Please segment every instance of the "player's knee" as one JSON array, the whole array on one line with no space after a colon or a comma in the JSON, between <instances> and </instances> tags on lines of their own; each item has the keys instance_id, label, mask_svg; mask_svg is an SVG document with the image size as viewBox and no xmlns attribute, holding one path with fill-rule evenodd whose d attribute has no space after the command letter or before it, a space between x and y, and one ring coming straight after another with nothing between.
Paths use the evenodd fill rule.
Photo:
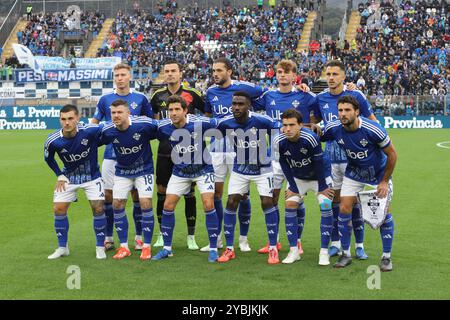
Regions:
<instances>
[{"instance_id":1,"label":"player's knee","mask_svg":"<svg viewBox=\"0 0 450 320\"><path fill-rule=\"evenodd\" d=\"M161 194L165 194L166 193L166 189L168 189L162 185L157 185L157 192Z\"/></svg>"},{"instance_id":2,"label":"player's knee","mask_svg":"<svg viewBox=\"0 0 450 320\"><path fill-rule=\"evenodd\" d=\"M134 189L132 190L131 191L131 195L133 202L139 202L139 195L138 190Z\"/></svg>"},{"instance_id":3,"label":"player's knee","mask_svg":"<svg viewBox=\"0 0 450 320\"><path fill-rule=\"evenodd\" d=\"M116 210L123 210L125 207L125 201L116 199L114 199L113 202L113 209Z\"/></svg>"},{"instance_id":4,"label":"player's knee","mask_svg":"<svg viewBox=\"0 0 450 320\"><path fill-rule=\"evenodd\" d=\"M176 202L171 200L171 199L166 197L166 199L164 203L164 210L169 211L173 211L175 210Z\"/></svg>"},{"instance_id":5,"label":"player's knee","mask_svg":"<svg viewBox=\"0 0 450 320\"><path fill-rule=\"evenodd\" d=\"M261 202L263 210L265 210L269 209L274 206L273 201L274 200L270 197L261 197Z\"/></svg>"},{"instance_id":6,"label":"player's knee","mask_svg":"<svg viewBox=\"0 0 450 320\"><path fill-rule=\"evenodd\" d=\"M347 214L351 214L353 207L353 205L349 203L341 203L340 206L340 213Z\"/></svg>"},{"instance_id":7,"label":"player's knee","mask_svg":"<svg viewBox=\"0 0 450 320\"><path fill-rule=\"evenodd\" d=\"M105 202L108 203L112 203L113 201L113 195L112 190L106 189L105 189Z\"/></svg>"},{"instance_id":8,"label":"player's knee","mask_svg":"<svg viewBox=\"0 0 450 320\"><path fill-rule=\"evenodd\" d=\"M274 206L278 205L279 199L279 192L276 196L274 192L273 199L273 205L276 205Z\"/></svg>"},{"instance_id":9,"label":"player's knee","mask_svg":"<svg viewBox=\"0 0 450 320\"><path fill-rule=\"evenodd\" d=\"M53 206L53 210L56 215L63 215L67 213L67 206L64 204L54 203Z\"/></svg>"},{"instance_id":10,"label":"player's knee","mask_svg":"<svg viewBox=\"0 0 450 320\"><path fill-rule=\"evenodd\" d=\"M140 204L141 210L148 210L152 208L152 202L150 198L145 198L147 199L140 199Z\"/></svg>"},{"instance_id":11,"label":"player's knee","mask_svg":"<svg viewBox=\"0 0 450 320\"><path fill-rule=\"evenodd\" d=\"M223 193L222 191L218 191L216 188L214 196L216 200L217 199L222 199Z\"/></svg>"},{"instance_id":12,"label":"player's knee","mask_svg":"<svg viewBox=\"0 0 450 320\"><path fill-rule=\"evenodd\" d=\"M286 209L297 209L299 205L297 202L293 201L286 201L285 206Z\"/></svg>"},{"instance_id":13,"label":"player's knee","mask_svg":"<svg viewBox=\"0 0 450 320\"><path fill-rule=\"evenodd\" d=\"M103 206L103 201L100 202L93 205L92 206L92 212L94 215L95 216L99 216L106 212Z\"/></svg>"},{"instance_id":14,"label":"player's knee","mask_svg":"<svg viewBox=\"0 0 450 320\"><path fill-rule=\"evenodd\" d=\"M235 195L230 195L228 198L227 205L227 209L235 211L236 210L237 210L239 202L240 201L242 197L240 195L234 194Z\"/></svg>"},{"instance_id":15,"label":"player's knee","mask_svg":"<svg viewBox=\"0 0 450 320\"><path fill-rule=\"evenodd\" d=\"M225 184L218 182L216 182L215 185L215 195L214 195L216 199L222 199L223 193L223 185Z\"/></svg>"},{"instance_id":16,"label":"player's knee","mask_svg":"<svg viewBox=\"0 0 450 320\"><path fill-rule=\"evenodd\" d=\"M205 211L208 212L206 211L211 211L215 209L214 204L214 203L213 199L206 199L204 200L203 201L203 206Z\"/></svg>"}]
</instances>

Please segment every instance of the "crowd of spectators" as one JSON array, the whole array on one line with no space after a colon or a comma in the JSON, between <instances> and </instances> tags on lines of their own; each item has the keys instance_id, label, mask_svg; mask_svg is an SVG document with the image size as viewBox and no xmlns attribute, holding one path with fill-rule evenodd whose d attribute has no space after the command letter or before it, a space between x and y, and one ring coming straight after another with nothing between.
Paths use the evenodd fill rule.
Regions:
<instances>
[{"instance_id":1,"label":"crowd of spectators","mask_svg":"<svg viewBox=\"0 0 450 320\"><path fill-rule=\"evenodd\" d=\"M279 59L290 58L299 62L300 70L305 72L308 76L315 75L316 66L321 67L326 59L321 54L313 55L310 59L296 50L308 12L300 7L280 7L264 9L227 6L221 10L217 8L201 9L194 4L191 8L174 9L175 7L162 7L160 12L154 15L138 9L133 16L119 12L112 27L112 31L103 47L99 49L97 56L119 56L133 67L142 67L151 66L154 72L158 73L165 59L174 58L185 66L185 77L187 82L201 89L209 85L212 60L219 56L227 56L236 67L235 76L239 79L262 83L267 86L276 86L273 67ZM220 49L215 51L204 50L201 43L217 40Z\"/></svg>"},{"instance_id":2,"label":"crowd of spectators","mask_svg":"<svg viewBox=\"0 0 450 320\"><path fill-rule=\"evenodd\" d=\"M441 99L448 92L450 81L449 63L450 59L450 30L448 7L447 1L402 1L398 6L390 1L383 0L378 8L373 0L358 6L362 16L361 26L358 30L355 47L344 45L341 55L347 66L347 80L357 83L364 92L369 95L430 95L437 99Z\"/></svg>"},{"instance_id":3,"label":"crowd of spectators","mask_svg":"<svg viewBox=\"0 0 450 320\"><path fill-rule=\"evenodd\" d=\"M404 0L398 4L388 0L362 2L357 6L361 16L361 26L358 30L356 39L350 42L329 39L323 42L319 51L297 52L298 41L308 14L307 1L301 1L300 5L262 8L224 5L221 9L214 7L203 10L195 1L191 7L179 8L176 0L158 0L157 11L152 14L140 8L136 1L133 14L118 12L107 40L99 50L97 56L119 56L134 68L145 67L151 69L152 76L138 81L138 86L147 92L151 87L153 78L157 77L165 60L173 57L184 66L184 82L204 92L211 83L212 60L220 56L225 56L233 62L235 69L234 78L246 80L271 88L277 86L274 67L279 60L285 58L293 59L299 66L298 82L305 82L311 86L322 74L325 63L330 59L343 59L347 68L347 81L352 81L367 95L381 101L386 96L431 96L430 103L442 104L443 97L449 94L450 75L449 66L450 43L448 3L444 0L421 0L414 2ZM67 27L68 13L41 14L32 14L25 31L17 33L19 42L29 47L35 55L59 55L54 44L59 32ZM101 13L81 13L81 30L98 33L105 18ZM14 57L4 63L12 68L21 67ZM215 42L217 50L210 50L201 44ZM4 69L0 75L11 74L10 70ZM407 108L399 107L399 111L406 112Z\"/></svg>"},{"instance_id":4,"label":"crowd of spectators","mask_svg":"<svg viewBox=\"0 0 450 320\"><path fill-rule=\"evenodd\" d=\"M62 30L68 30L73 28L70 22L74 13L58 12L56 13L45 13L32 14L28 23L24 31L17 32L18 43L22 44L28 47L33 54L47 56L60 56L61 52L58 50L57 41L59 34ZM105 19L104 15L97 12L85 12L80 15L79 19L80 25L76 27L82 34L86 36L88 32L92 32L93 37L96 37L100 30Z\"/></svg>"}]
</instances>

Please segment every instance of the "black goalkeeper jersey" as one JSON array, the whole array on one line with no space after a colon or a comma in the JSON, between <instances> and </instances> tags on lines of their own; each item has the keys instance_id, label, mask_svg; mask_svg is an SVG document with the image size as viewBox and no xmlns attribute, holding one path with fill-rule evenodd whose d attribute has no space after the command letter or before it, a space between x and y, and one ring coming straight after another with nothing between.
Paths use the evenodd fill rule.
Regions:
<instances>
[{"instance_id":1,"label":"black goalkeeper jersey","mask_svg":"<svg viewBox=\"0 0 450 320\"><path fill-rule=\"evenodd\" d=\"M188 87L181 85L179 89L175 94L183 97L186 102L188 106L188 113L195 114L198 109L203 115L204 111L205 103L201 93L197 90L193 88ZM159 119L166 119L170 117L168 116L167 101L172 94L166 85L165 87L157 90L152 94L150 103L152 107L153 113L159 115ZM170 156L171 152L171 146L168 138L160 141L158 149L158 156Z\"/></svg>"}]
</instances>

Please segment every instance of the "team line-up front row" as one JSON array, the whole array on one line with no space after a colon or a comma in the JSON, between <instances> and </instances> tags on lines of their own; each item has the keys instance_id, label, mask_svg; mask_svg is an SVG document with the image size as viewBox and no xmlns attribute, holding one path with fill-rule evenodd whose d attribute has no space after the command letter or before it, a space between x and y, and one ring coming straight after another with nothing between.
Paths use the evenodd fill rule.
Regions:
<instances>
[{"instance_id":1,"label":"team line-up front row","mask_svg":"<svg viewBox=\"0 0 450 320\"><path fill-rule=\"evenodd\" d=\"M280 264L277 244L280 218L278 208L273 202L274 172L280 169L287 181L285 200L285 222L290 251L282 263L292 263L299 260L297 210L307 192L315 192L321 213L321 249L319 255L319 265L330 265L329 245L334 223L332 207L333 195L330 160L322 151L321 141L335 141L346 154L348 160L341 188L338 227L342 253L334 266L340 268L351 264L350 245L352 230L351 213L357 202L357 194L367 185L375 186L378 198L392 198L392 175L397 158L395 150L385 130L376 122L360 116L359 102L352 96L341 96L337 103L339 119L328 123L317 134L305 126L301 113L294 109L287 109L281 116L281 121L252 112L251 98L247 92L237 91L232 96L231 115L219 119L202 117L189 114L187 104L182 97L173 94L167 101L169 119L160 120L131 116L129 104L120 98L110 105L112 123L80 125L77 107L68 104L60 110L61 129L50 135L45 144L45 160L58 177L54 193L55 225L59 246L49 259L55 259L69 254L67 243L69 225L67 215L69 204L77 199L77 189L84 189L94 214L93 225L96 237L96 255L98 259L106 259L104 243L105 239L104 187L98 164L98 146L112 144L117 160L114 177L113 196L114 224L121 244L113 258L122 259L131 255L128 245L128 223L125 208L129 192L135 188L138 192L142 215L143 246L140 260L159 260L173 256L172 241L175 219L174 212L180 197L190 192L192 184L196 184L201 195L209 241L209 262L227 262L235 258L234 237L239 202L248 194L251 180L256 184L265 218L269 243L268 264ZM167 187L160 229L164 240L164 248L152 257L151 247L154 225L152 198L154 189L153 160L150 143L151 139L169 139L172 149L173 170ZM211 158L223 157L224 162L230 147L234 158L228 188L228 200L222 217L218 217L214 206L215 174ZM392 215L388 213L380 229L383 251L380 267L383 272L392 270L391 253L394 229ZM217 248L218 238L223 232L226 242L226 249L219 256ZM215 129L217 134L208 147L204 133ZM60 169L55 159L56 152L64 164L64 170Z\"/></svg>"}]
</instances>

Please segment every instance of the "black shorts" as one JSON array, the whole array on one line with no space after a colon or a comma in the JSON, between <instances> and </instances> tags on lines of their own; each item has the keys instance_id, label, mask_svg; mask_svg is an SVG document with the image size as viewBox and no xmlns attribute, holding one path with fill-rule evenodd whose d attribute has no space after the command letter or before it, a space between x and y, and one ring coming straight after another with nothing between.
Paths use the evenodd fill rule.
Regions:
<instances>
[{"instance_id":1,"label":"black shorts","mask_svg":"<svg viewBox=\"0 0 450 320\"><path fill-rule=\"evenodd\" d=\"M156 183L157 185L161 185L166 188L172 174L172 170L174 165L170 156L171 155L159 155L159 153L157 157L156 172Z\"/></svg>"}]
</instances>

